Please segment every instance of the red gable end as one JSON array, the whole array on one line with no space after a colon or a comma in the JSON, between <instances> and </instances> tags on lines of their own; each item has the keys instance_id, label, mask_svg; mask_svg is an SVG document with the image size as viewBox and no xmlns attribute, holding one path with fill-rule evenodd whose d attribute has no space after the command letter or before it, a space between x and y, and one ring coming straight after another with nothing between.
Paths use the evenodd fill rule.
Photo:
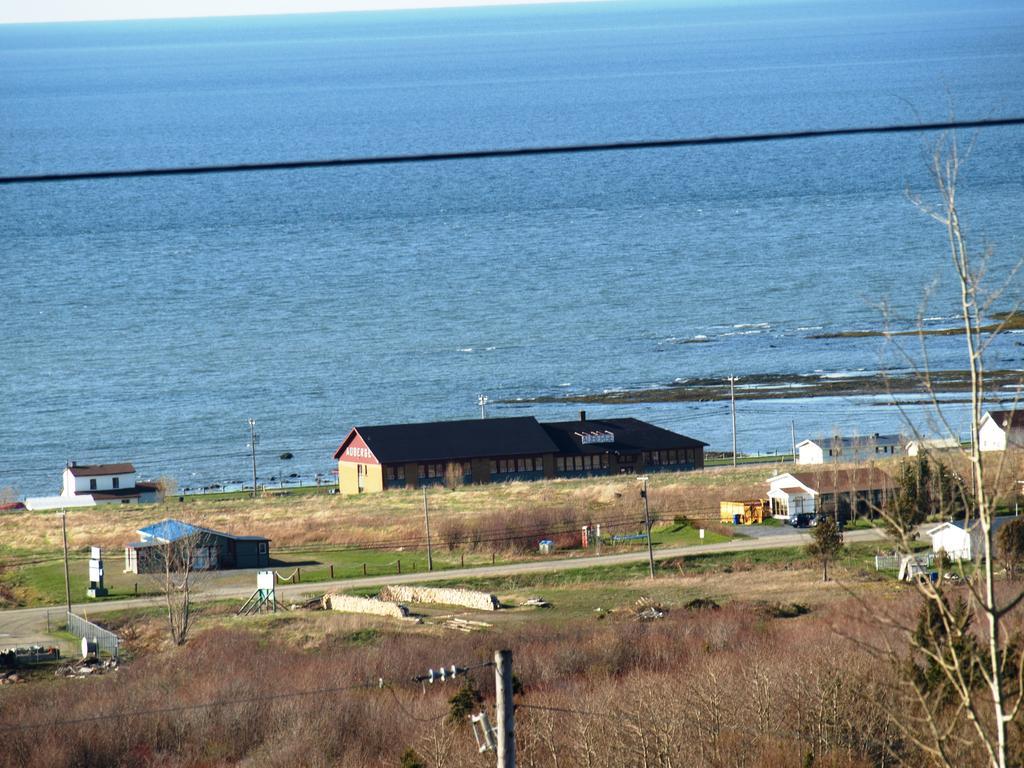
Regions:
<instances>
[{"instance_id":1,"label":"red gable end","mask_svg":"<svg viewBox=\"0 0 1024 768\"><path fill-rule=\"evenodd\" d=\"M334 458L341 461L364 464L380 464L357 431L353 429L343 442L335 454Z\"/></svg>"}]
</instances>

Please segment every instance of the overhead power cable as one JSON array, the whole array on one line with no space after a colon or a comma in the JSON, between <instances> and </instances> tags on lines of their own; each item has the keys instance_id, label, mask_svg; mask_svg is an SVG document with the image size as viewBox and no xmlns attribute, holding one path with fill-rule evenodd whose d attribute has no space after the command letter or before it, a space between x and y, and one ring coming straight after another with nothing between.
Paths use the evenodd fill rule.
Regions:
<instances>
[{"instance_id":1,"label":"overhead power cable","mask_svg":"<svg viewBox=\"0 0 1024 768\"><path fill-rule=\"evenodd\" d=\"M367 690L381 687L380 683L360 684L320 688L250 696L235 697L191 704L185 704L136 710L126 710L73 719L55 720L23 724L7 723L0 723L0 733L51 727L72 725L113 720L120 720L137 717L237 705L316 695L332 694L361 689Z\"/></svg>"},{"instance_id":2,"label":"overhead power cable","mask_svg":"<svg viewBox=\"0 0 1024 768\"><path fill-rule=\"evenodd\" d=\"M912 133L1017 126L1024 125L1024 117L1006 117L977 120L956 120L928 123L898 124L698 137L506 148L444 152L264 162L107 170L0 176L0 185L106 180L111 179L295 170L454 161L660 149L798 140L859 135Z\"/></svg>"}]
</instances>

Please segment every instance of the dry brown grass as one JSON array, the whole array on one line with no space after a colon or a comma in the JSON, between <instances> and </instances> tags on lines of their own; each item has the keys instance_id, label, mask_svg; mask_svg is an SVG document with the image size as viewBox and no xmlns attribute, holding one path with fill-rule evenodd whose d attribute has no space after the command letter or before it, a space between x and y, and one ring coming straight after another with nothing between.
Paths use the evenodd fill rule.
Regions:
<instances>
[{"instance_id":1,"label":"dry brown grass","mask_svg":"<svg viewBox=\"0 0 1024 768\"><path fill-rule=\"evenodd\" d=\"M111 677L12 687L0 701L0 721L15 725L226 700L257 699L241 704L134 715L91 723L8 732L0 766L122 766L267 765L394 766L405 748L414 747L432 767L467 768L490 763L478 754L465 723L445 723L452 686L411 686L409 679L432 665L487 661L496 647L511 647L523 689L516 717L520 764L537 768L582 764L602 768L626 765L793 766L813 752L816 765L850 768L879 764L889 748L912 762L917 756L896 735L885 711L894 704L890 672L843 635L863 630L859 604L845 599L796 619L771 619L757 606L738 602L716 611L673 610L664 620L642 624L625 614L564 625L504 625L496 631L468 635L432 629L395 629L393 624L333 614L280 616L240 620L200 633L188 646L146 655ZM369 688L273 700L260 699L270 694L363 684ZM473 673L489 705L494 702L491 670ZM395 693L375 687L378 675L393 683Z\"/></svg>"},{"instance_id":2,"label":"dry brown grass","mask_svg":"<svg viewBox=\"0 0 1024 768\"><path fill-rule=\"evenodd\" d=\"M117 548L136 538L135 530L167 516L239 534L265 535L279 548L319 545L346 545L422 538L422 497L420 491L391 491L361 496L300 495L257 499L242 498L214 501L188 496L183 504L174 500L158 506L109 506L71 510L68 515L69 544L77 550L91 545ZM560 480L459 487L454 490L432 489L427 493L432 523L444 541L444 530L471 538L473 533L561 521L570 524L626 518L639 519L642 514L638 483L632 476L578 480ZM696 472L651 475L650 502L652 515L665 521L682 515L712 525L718 518L719 501L760 497L766 493L765 479L778 472L791 470L790 464L714 468ZM53 513L21 512L0 514L0 541L7 550L54 553L61 549L59 518ZM990 459L990 472L1004 502L1011 500L1014 481L1024 470L1024 452L1011 452L999 463ZM959 471L961 459L952 454L939 456ZM895 473L895 461L878 462L888 472Z\"/></svg>"},{"instance_id":3,"label":"dry brown grass","mask_svg":"<svg viewBox=\"0 0 1024 768\"><path fill-rule=\"evenodd\" d=\"M77 550L88 546L119 547L136 538L135 530L167 516L242 535L263 535L273 539L275 548L321 544L342 545L422 537L422 497L420 491L390 491L386 493L353 497L321 495L211 501L187 496L184 504L173 500L158 506L107 506L74 509L68 513L69 546ZM562 520L573 523L642 515L636 479L615 477L585 480L525 482L463 487L455 490L433 489L427 492L432 521L439 532L447 525L467 531L529 525L533 521ZM718 499L758 494L773 467L757 467L652 476L650 500L653 515L667 520L677 515L717 518ZM0 540L9 549L30 552L57 552L61 547L59 518L55 513L21 512L0 515Z\"/></svg>"}]
</instances>

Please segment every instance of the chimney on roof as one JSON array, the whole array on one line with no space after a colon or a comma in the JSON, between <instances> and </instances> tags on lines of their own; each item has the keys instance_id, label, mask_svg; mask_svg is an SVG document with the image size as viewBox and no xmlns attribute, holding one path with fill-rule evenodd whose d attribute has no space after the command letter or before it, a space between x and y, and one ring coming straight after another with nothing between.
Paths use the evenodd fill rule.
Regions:
<instances>
[{"instance_id":1,"label":"chimney on roof","mask_svg":"<svg viewBox=\"0 0 1024 768\"><path fill-rule=\"evenodd\" d=\"M584 423L587 419L586 418L586 411L581 409L579 412L579 420Z\"/></svg>"}]
</instances>

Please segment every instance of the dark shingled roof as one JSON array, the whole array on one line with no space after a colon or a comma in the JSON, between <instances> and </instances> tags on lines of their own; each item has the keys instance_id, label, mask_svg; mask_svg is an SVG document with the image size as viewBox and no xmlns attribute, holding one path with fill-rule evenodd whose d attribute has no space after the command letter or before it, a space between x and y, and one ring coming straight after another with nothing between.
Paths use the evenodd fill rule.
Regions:
<instances>
[{"instance_id":1,"label":"dark shingled roof","mask_svg":"<svg viewBox=\"0 0 1024 768\"><path fill-rule=\"evenodd\" d=\"M493 457L534 455L557 452L557 448L537 421L532 416L376 426L355 427L336 452L334 458L338 460L354 435L358 434L381 464L457 460Z\"/></svg>"},{"instance_id":2,"label":"dark shingled roof","mask_svg":"<svg viewBox=\"0 0 1024 768\"><path fill-rule=\"evenodd\" d=\"M686 448L703 448L706 443L633 418L556 422L541 424L558 448L558 452L565 454L591 454L618 453L633 454L644 451ZM588 433L595 434L610 432L615 440L608 442L584 443L581 435Z\"/></svg>"},{"instance_id":3,"label":"dark shingled roof","mask_svg":"<svg viewBox=\"0 0 1024 768\"><path fill-rule=\"evenodd\" d=\"M789 474L808 487L813 489L819 493L843 493L860 490L882 490L894 487L894 481L884 472L874 467L853 469L831 469L822 464L823 468L821 472L793 472Z\"/></svg>"},{"instance_id":4,"label":"dark shingled roof","mask_svg":"<svg viewBox=\"0 0 1024 768\"><path fill-rule=\"evenodd\" d=\"M993 410L988 412L997 425L999 425L1003 430L1012 428L1019 429L1024 428L1024 410L1001 410L997 411Z\"/></svg>"},{"instance_id":5,"label":"dark shingled roof","mask_svg":"<svg viewBox=\"0 0 1024 768\"><path fill-rule=\"evenodd\" d=\"M135 469L131 463L117 463L115 464L86 465L71 464L68 468L74 477L88 476L99 476L134 473Z\"/></svg>"}]
</instances>

